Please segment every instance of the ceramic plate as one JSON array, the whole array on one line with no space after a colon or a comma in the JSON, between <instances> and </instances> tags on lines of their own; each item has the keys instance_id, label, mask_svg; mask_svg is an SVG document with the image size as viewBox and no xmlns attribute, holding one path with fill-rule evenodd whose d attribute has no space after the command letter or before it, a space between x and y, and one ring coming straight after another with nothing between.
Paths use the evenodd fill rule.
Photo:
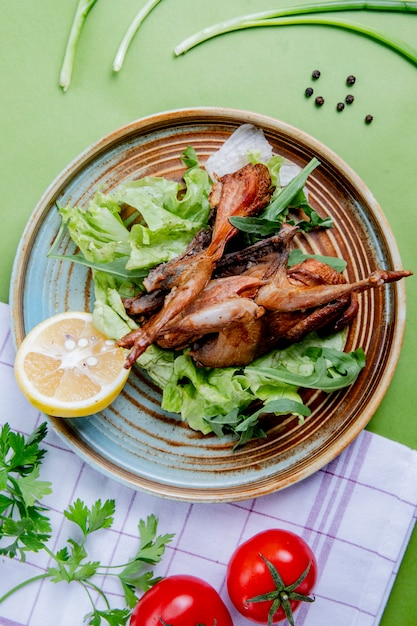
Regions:
<instances>
[{"instance_id":1,"label":"ceramic plate","mask_svg":"<svg viewBox=\"0 0 417 626\"><path fill-rule=\"evenodd\" d=\"M301 427L294 417L267 419L263 425L268 437L251 442L233 453L233 439L201 435L183 424L177 415L165 413L160 406L160 392L138 368L133 371L123 392L110 408L91 417L74 419L49 418L55 430L75 452L99 470L131 487L161 496L194 502L234 501L260 496L286 487L312 474L336 457L366 426L382 399L395 370L404 331L405 301L404 281L360 294L360 311L349 330L346 349L352 350L362 346L367 355L367 363L353 387L329 395L310 391L302 395L313 412ZM20 343L27 332L46 317L65 310L91 310L93 302L91 274L86 268L68 262L48 259L47 254L61 224L55 204L86 204L98 188L107 193L124 181L150 175L179 178L183 170L180 155L189 144L194 147L202 164L241 123L250 122L261 128L275 151L303 168L315 155L321 162L307 181L310 203L323 215L331 215L335 225L333 229L310 235L298 245L311 252L344 257L348 262L348 281L360 280L377 268L400 269L401 264L395 241L382 210L362 181L339 157L313 138L286 124L264 116L239 110L205 108L169 111L136 121L110 134L86 150L52 183L33 212L22 237L13 269L11 292L12 324L16 346ZM58 253L74 253L73 244L66 238Z\"/></svg>"}]
</instances>

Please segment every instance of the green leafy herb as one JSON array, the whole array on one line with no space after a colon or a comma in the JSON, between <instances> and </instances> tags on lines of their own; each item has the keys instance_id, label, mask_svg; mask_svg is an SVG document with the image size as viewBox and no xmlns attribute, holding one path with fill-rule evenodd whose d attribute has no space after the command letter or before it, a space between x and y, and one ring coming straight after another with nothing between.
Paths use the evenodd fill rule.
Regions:
<instances>
[{"instance_id":1,"label":"green leafy herb","mask_svg":"<svg viewBox=\"0 0 417 626\"><path fill-rule=\"evenodd\" d=\"M194 150L186 150L181 157L187 168L181 183L160 177L149 176L122 184L110 195L97 192L86 207L58 206L62 222L56 238L48 254L52 258L72 261L113 276L121 283L129 281L138 287L149 271L150 267L169 260L182 253L197 231L206 224L210 209L208 199L211 185L207 172L199 166ZM81 254L61 255L56 252L66 231L80 250ZM128 227L121 217L122 206L129 206L136 220Z\"/></svg>"},{"instance_id":2,"label":"green leafy herb","mask_svg":"<svg viewBox=\"0 0 417 626\"><path fill-rule=\"evenodd\" d=\"M66 223L62 222L52 246L47 255L50 258L58 260L64 260L79 264L94 270L103 271L108 274L127 280L135 281L139 279L140 282L146 276L148 272L142 269L132 270L125 269L129 257L121 257L115 258L111 261L97 262L88 259L82 254L76 254L72 255L68 254L62 255L55 253L67 231L67 227Z\"/></svg>"},{"instance_id":3,"label":"green leafy herb","mask_svg":"<svg viewBox=\"0 0 417 626\"><path fill-rule=\"evenodd\" d=\"M7 423L1 427L0 436L0 554L14 557L18 554L23 562L27 551L37 552L45 547L51 533L49 518L44 514L46 509L40 504L41 499L46 495L51 493L51 483L39 480L39 466L45 454L45 450L40 448L40 444L45 437L47 432L46 422L42 424L27 438L11 430Z\"/></svg>"},{"instance_id":4,"label":"green leafy herb","mask_svg":"<svg viewBox=\"0 0 417 626\"><path fill-rule=\"evenodd\" d=\"M75 57L77 47L84 23L89 13L95 4L97 0L79 0L76 9L70 31L66 46L63 63L61 70L59 83L65 92L70 86Z\"/></svg>"},{"instance_id":5,"label":"green leafy herb","mask_svg":"<svg viewBox=\"0 0 417 626\"><path fill-rule=\"evenodd\" d=\"M253 438L266 437L265 433L261 427L259 421L262 416L267 414L284 415L293 414L299 416L300 420L311 415L310 409L300 401L292 400L288 398L280 398L263 404L261 408L249 413L241 413L238 407L235 408L226 415L218 415L211 418L205 418L216 435L221 436L228 432L233 433L238 439L234 449L245 444Z\"/></svg>"},{"instance_id":6,"label":"green leafy herb","mask_svg":"<svg viewBox=\"0 0 417 626\"><path fill-rule=\"evenodd\" d=\"M136 589L144 593L160 579L153 576L151 568L161 561L166 546L173 538L173 534L157 535L158 521L154 515L149 515L146 520L140 520L138 524L139 546L135 554L127 562L119 565L105 566L100 561L89 559L86 543L92 534L111 527L114 520L115 500L107 500L103 503L98 499L90 508L79 498L64 511L64 516L81 531L81 541L70 537L62 548L54 552L46 545L52 534L50 520L45 514L47 508L40 505L40 500L46 495L51 493L51 483L39 480L40 467L46 451L39 446L47 433L46 423L41 424L28 438L11 430L10 425L6 423L0 430L0 554L13 558L18 555L23 562L28 551L37 552L43 550L49 555L53 564L43 573L21 582L0 597L0 603L28 585L37 581L47 579L54 583L79 583L86 592L92 605L92 611L83 618L91 626L99 626L103 620L112 626L123 626L127 624L133 608L138 600ZM95 580L100 576L117 576L122 586L127 608L117 609L111 607L108 599ZM92 591L104 602L104 608L99 608L93 600Z\"/></svg>"},{"instance_id":7,"label":"green leafy herb","mask_svg":"<svg viewBox=\"0 0 417 626\"><path fill-rule=\"evenodd\" d=\"M365 2L361 0L349 0L341 2L334 0L326 2L306 3L291 7L240 16L205 28L201 31L189 37L175 47L174 52L177 56L183 54L192 48L209 39L226 33L253 27L268 26L321 25L341 28L366 36L395 50L413 63L417 65L417 50L399 40L373 28L341 20L330 19L323 17L310 17L312 14L330 12L362 10L379 11L396 11L413 13L417 12L417 2L400 2L396 0L378 0Z\"/></svg>"},{"instance_id":8,"label":"green leafy herb","mask_svg":"<svg viewBox=\"0 0 417 626\"><path fill-rule=\"evenodd\" d=\"M328 392L340 389L354 382L365 364L365 356L363 350L359 349L351 353L345 353L330 347L322 348L309 345L301 354L298 346L297 351L292 350L292 360L279 357L278 363L274 362L269 367L266 362L276 360L276 356L268 355L265 359L261 359L253 366L247 366L241 376L246 376L258 398L263 400L261 407L253 411L250 404L247 410L242 410L238 407L234 407L226 414L218 414L204 419L216 435L222 436L226 433L233 433L238 439L235 448L246 443L252 438L266 436L260 425L260 419L263 415L272 414L279 416L292 414L298 416L301 423L312 413L295 394L291 399L289 386L319 389ZM296 360L296 352L300 353L298 367L293 367Z\"/></svg>"},{"instance_id":9,"label":"green leafy herb","mask_svg":"<svg viewBox=\"0 0 417 626\"><path fill-rule=\"evenodd\" d=\"M127 624L132 609L138 601L135 590L146 591L160 579L154 577L150 567L160 562L166 546L172 539L173 535L169 534L157 536L158 521L154 515L149 515L146 521L140 520L138 525L139 537L139 547L136 553L127 563L111 566L104 566L97 560L89 559L86 544L89 537L95 532L111 527L114 520L115 500L107 500L103 503L98 499L90 508L78 498L64 513L65 517L81 530L82 537L80 541L69 538L66 545L56 552L51 551L44 543L41 547L48 553L54 563L44 573L27 580L14 587L0 598L0 603L25 586L41 579L48 579L54 583L78 583L85 589L92 606L92 611L83 618L91 626L99 626L103 619L112 626L121 626ZM107 597L94 580L99 576L115 576L120 580L128 608L118 609L112 608ZM105 606L104 610L97 607L92 597L92 592L98 593Z\"/></svg>"},{"instance_id":10,"label":"green leafy herb","mask_svg":"<svg viewBox=\"0 0 417 626\"><path fill-rule=\"evenodd\" d=\"M319 338L316 333L312 333L305 339L282 350L273 350L245 367L211 368L197 367L186 351L174 358L172 352L152 346L152 350L145 354L146 361L139 360L139 365L144 365L149 375L162 388L162 400L161 405L164 410L180 413L189 426L204 433L213 432L219 436L229 433L238 438L238 446L253 438L265 436L259 418L266 413L272 413L276 416L294 414L302 420L309 415L309 410L302 401L297 389L312 387L328 392L343 388L353 383L365 365L365 357L361 348L351 353L343 352L344 334L340 333L326 338Z\"/></svg>"},{"instance_id":11,"label":"green leafy herb","mask_svg":"<svg viewBox=\"0 0 417 626\"><path fill-rule=\"evenodd\" d=\"M342 272L346 269L347 263L344 259L337 257L323 256L325 255L308 254L304 253L301 249L296 248L290 251L288 262L288 267L301 263L305 260L309 258L313 258L332 267L334 269L339 272Z\"/></svg>"},{"instance_id":12,"label":"green leafy herb","mask_svg":"<svg viewBox=\"0 0 417 626\"><path fill-rule=\"evenodd\" d=\"M230 220L233 226L244 232L261 237L269 236L276 233L280 228L284 220L292 224L292 220L286 219L291 208L302 209L309 219L305 220L300 220L297 225L301 231L308 232L319 227L332 227L333 223L331 217L321 218L319 215L309 204L303 190L308 177L320 163L318 159L314 157L286 186L279 188L272 198L271 201L259 217L231 217Z\"/></svg>"},{"instance_id":13,"label":"green leafy herb","mask_svg":"<svg viewBox=\"0 0 417 626\"><path fill-rule=\"evenodd\" d=\"M348 386L355 381L359 373L365 364L365 355L363 349L360 348L350 353L343 352L329 348L325 348L310 346L305 350L305 356L310 358L314 365L314 369L310 375L302 375L289 371L285 366L278 366L271 368L261 366L256 368L256 374L263 376L268 379L273 380L292 385L322 390L328 392L334 391ZM246 369L249 374L252 370L250 365Z\"/></svg>"}]
</instances>

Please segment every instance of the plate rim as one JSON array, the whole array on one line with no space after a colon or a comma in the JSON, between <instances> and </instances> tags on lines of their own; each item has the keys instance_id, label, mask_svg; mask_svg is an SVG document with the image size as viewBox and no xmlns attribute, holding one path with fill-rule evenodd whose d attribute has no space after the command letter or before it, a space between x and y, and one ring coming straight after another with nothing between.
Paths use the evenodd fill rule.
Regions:
<instances>
[{"instance_id":1,"label":"plate rim","mask_svg":"<svg viewBox=\"0 0 417 626\"><path fill-rule=\"evenodd\" d=\"M330 162L343 171L344 176L366 199L389 246L390 254L394 268L402 268L399 250L389 222L377 200L361 178L337 153L310 134L287 123L267 115L241 109L209 106L171 109L142 117L119 127L105 135L85 148L56 176L44 192L30 215L18 244L12 268L9 296L12 338L16 349L25 335L21 328L23 315L22 306L17 306L19 296L17 287L24 269L19 261L34 231L34 224L38 224L42 215L49 213L54 196L81 171L87 162L105 152L125 138L142 129L151 129L164 123L167 128L181 115L182 125L210 116L210 121L248 123L263 127L270 126L301 142L311 150L325 156ZM75 453L104 474L121 483L156 496L195 502L228 502L258 497L287 487L313 474L339 455L359 434L368 424L381 402L392 380L401 351L405 330L406 306L406 288L403 280L395 283L396 295L395 321L393 328L391 350L381 380L381 384L353 424L329 446L328 456L293 472L290 479L278 487L271 485L271 478L264 484L265 479L246 482L240 489L234 487L234 494L228 494L218 487L206 489L202 494L199 488L175 487L143 478L135 480L132 473L118 467L118 474L111 470L114 464L73 440L59 426L63 419L46 416L55 431Z\"/></svg>"}]
</instances>

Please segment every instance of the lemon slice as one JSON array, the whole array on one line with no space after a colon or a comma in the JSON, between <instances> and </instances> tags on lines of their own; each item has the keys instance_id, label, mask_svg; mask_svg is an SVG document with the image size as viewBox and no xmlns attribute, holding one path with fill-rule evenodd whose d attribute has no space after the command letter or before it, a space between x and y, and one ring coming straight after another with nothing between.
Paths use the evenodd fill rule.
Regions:
<instances>
[{"instance_id":1,"label":"lemon slice","mask_svg":"<svg viewBox=\"0 0 417 626\"><path fill-rule=\"evenodd\" d=\"M59 417L80 417L96 413L107 407L118 396L126 381L130 371L124 367L125 357L125 350L117 346L116 342L106 337L94 327L92 314L87 312L66 312L57 314L43 321L30 331L18 349L15 361L15 375L18 385L31 404L44 413Z\"/></svg>"}]
</instances>

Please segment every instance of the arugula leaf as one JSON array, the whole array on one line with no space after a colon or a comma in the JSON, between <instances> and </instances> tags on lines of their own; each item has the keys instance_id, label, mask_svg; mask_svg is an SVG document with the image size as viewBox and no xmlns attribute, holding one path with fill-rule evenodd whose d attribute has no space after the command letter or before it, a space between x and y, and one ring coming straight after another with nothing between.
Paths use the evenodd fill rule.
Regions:
<instances>
[{"instance_id":1,"label":"arugula leaf","mask_svg":"<svg viewBox=\"0 0 417 626\"><path fill-rule=\"evenodd\" d=\"M333 228L333 222L330 216L323 218L305 201L299 204L297 208L302 210L306 214L308 218L307 220L301 220L297 222L293 220L287 220L289 224L295 225L302 231L306 233L310 232L315 229L320 227L323 228Z\"/></svg>"},{"instance_id":2,"label":"arugula leaf","mask_svg":"<svg viewBox=\"0 0 417 626\"><path fill-rule=\"evenodd\" d=\"M312 359L314 366L314 370L309 376L301 375L290 371L284 366L277 366L273 368L260 366L256 368L249 366L245 369L249 373L255 369L257 375L263 376L267 379L281 382L292 385L322 390L328 392L341 389L353 383L363 368L365 364L366 357L362 347L351 353L346 353L329 348L317 347L310 347L305 350L305 355Z\"/></svg>"},{"instance_id":3,"label":"arugula leaf","mask_svg":"<svg viewBox=\"0 0 417 626\"><path fill-rule=\"evenodd\" d=\"M310 174L320 165L320 161L315 156L285 187L281 188L278 192L272 199L270 203L263 212L263 218L272 220L276 219L287 207L292 205L292 202L303 189Z\"/></svg>"},{"instance_id":4,"label":"arugula leaf","mask_svg":"<svg viewBox=\"0 0 417 626\"><path fill-rule=\"evenodd\" d=\"M347 265L347 262L343 259L338 257L334 257L312 254L307 254L303 253L300 249L297 248L290 251L288 262L288 267L298 264L309 258L313 258L327 264L340 273L343 272Z\"/></svg>"},{"instance_id":5,"label":"arugula leaf","mask_svg":"<svg viewBox=\"0 0 417 626\"><path fill-rule=\"evenodd\" d=\"M268 413L272 413L276 415L294 414L300 416L301 419L310 415L311 413L310 409L300 401L292 400L288 398L279 398L263 403L262 407L248 414L241 413L238 407L235 408L226 415L220 415L210 418L205 418L215 434L222 436L226 432L231 432L238 437L238 441L235 445L233 449L243 445L255 437L266 437L265 433L259 425L259 420L261 416Z\"/></svg>"},{"instance_id":6,"label":"arugula leaf","mask_svg":"<svg viewBox=\"0 0 417 626\"><path fill-rule=\"evenodd\" d=\"M98 263L86 260L81 254L71 255L60 255L49 253L47 256L55 259L68 261L88 267L93 270L99 270L119 277L128 280L136 281L144 278L149 272L142 269L130 270L126 269L126 264L128 260L128 257L121 257L114 260L103 263Z\"/></svg>"},{"instance_id":7,"label":"arugula leaf","mask_svg":"<svg viewBox=\"0 0 417 626\"><path fill-rule=\"evenodd\" d=\"M229 218L230 223L241 231L250 234L256 235L260 237L265 237L277 233L280 229L283 221L270 219L262 217L240 217L238 216Z\"/></svg>"},{"instance_id":8,"label":"arugula leaf","mask_svg":"<svg viewBox=\"0 0 417 626\"><path fill-rule=\"evenodd\" d=\"M278 232L290 209L295 208L302 209L308 218L307 220L301 220L296 223L300 230L308 232L318 227L322 227L331 228L333 224L331 217L321 218L319 215L309 204L303 190L308 177L316 167L320 165L320 161L315 157L285 186L277 189L272 198L270 203L264 210L259 217L231 217L230 221L233 226L244 232L262 237L268 236ZM287 220L289 223L294 224L293 220Z\"/></svg>"}]
</instances>

